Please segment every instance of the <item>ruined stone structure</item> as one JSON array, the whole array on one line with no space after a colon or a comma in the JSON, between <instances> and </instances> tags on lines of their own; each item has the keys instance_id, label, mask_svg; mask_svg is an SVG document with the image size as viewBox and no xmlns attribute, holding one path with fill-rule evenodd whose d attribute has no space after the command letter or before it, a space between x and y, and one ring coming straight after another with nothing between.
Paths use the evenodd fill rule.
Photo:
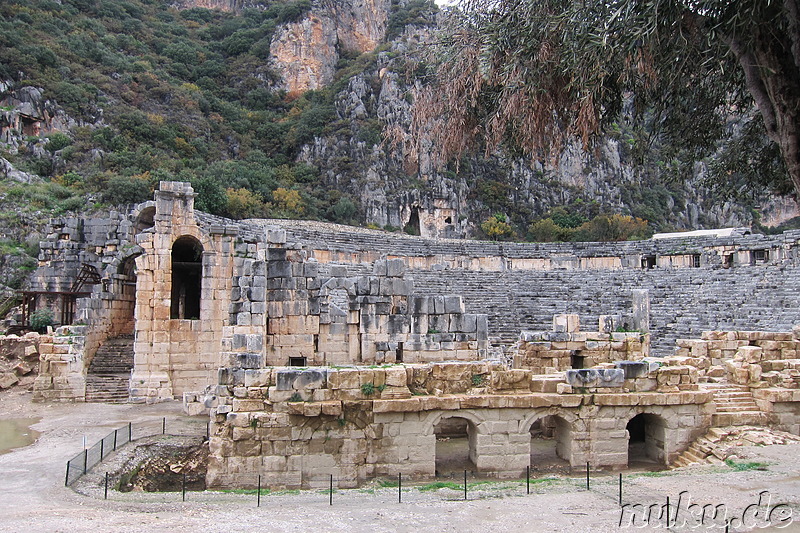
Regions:
<instances>
[{"instance_id":1,"label":"ruined stone structure","mask_svg":"<svg viewBox=\"0 0 800 533\"><path fill-rule=\"evenodd\" d=\"M102 276L89 297L79 299L73 323L59 326L51 344L40 344L41 370L34 393L38 399L88 399L87 378L103 347L133 333L133 364L129 385L129 401L152 402L182 397L190 413L211 411L212 426L209 486L253 485L259 474L272 486L313 487L334 474L340 486L353 486L371 477L398 473L426 477L448 468L439 443L449 435L465 445L459 465L490 476L520 476L543 435L554 439L553 457L575 467L623 468L638 457L666 466L714 423L754 419L796 431L797 337L794 333L701 333L712 329L789 331L800 319L800 300L792 288L798 277L798 231L770 238L745 232L620 243L536 244L434 240L313 222L266 220L230 221L193 210L193 189L185 183L163 182L153 201L103 221L57 220L43 249L34 287L46 291L68 285L83 262L94 267ZM756 406L748 416L728 416L717 400L738 386Z\"/></svg>"}]
</instances>

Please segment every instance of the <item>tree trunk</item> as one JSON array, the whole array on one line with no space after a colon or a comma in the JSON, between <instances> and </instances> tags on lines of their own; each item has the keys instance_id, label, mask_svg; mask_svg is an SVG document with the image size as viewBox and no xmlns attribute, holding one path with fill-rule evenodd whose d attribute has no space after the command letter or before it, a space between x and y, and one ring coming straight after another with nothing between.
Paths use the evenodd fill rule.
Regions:
<instances>
[{"instance_id":1,"label":"tree trunk","mask_svg":"<svg viewBox=\"0 0 800 533\"><path fill-rule=\"evenodd\" d=\"M796 195L800 198L800 66L800 57L796 57L800 50L800 37L797 4L796 0L786 0L784 4L786 10L783 14L790 19L786 34L776 28L768 32L756 30L750 41L746 44L736 37L727 38L726 42L743 69L746 85L755 102L764 121L766 132L770 139L778 145L788 173L793 183Z\"/></svg>"}]
</instances>

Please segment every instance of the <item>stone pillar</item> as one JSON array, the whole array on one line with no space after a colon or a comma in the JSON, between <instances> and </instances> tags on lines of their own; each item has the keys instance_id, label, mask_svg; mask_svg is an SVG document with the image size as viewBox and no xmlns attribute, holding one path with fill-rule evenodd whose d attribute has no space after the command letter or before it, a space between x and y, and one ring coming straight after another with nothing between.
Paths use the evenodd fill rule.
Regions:
<instances>
[{"instance_id":1,"label":"stone pillar","mask_svg":"<svg viewBox=\"0 0 800 533\"><path fill-rule=\"evenodd\" d=\"M650 304L649 291L645 289L641 290L632 290L632 328L643 333L649 333L650 321Z\"/></svg>"}]
</instances>

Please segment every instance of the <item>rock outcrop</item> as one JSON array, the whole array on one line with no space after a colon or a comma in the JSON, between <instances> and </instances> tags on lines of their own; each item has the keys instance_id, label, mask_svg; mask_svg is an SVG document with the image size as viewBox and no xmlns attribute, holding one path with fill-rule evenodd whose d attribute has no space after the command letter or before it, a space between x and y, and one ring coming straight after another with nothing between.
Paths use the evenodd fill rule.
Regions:
<instances>
[{"instance_id":1,"label":"rock outcrop","mask_svg":"<svg viewBox=\"0 0 800 533\"><path fill-rule=\"evenodd\" d=\"M304 18L297 22L288 23L278 28L272 40L270 49L273 65L282 75L283 87L291 93L295 93L322 88L332 81L340 50L359 53L371 51L385 38L390 5L389 0L358 0L351 2L340 0L331 0L314 5Z\"/></svg>"}]
</instances>

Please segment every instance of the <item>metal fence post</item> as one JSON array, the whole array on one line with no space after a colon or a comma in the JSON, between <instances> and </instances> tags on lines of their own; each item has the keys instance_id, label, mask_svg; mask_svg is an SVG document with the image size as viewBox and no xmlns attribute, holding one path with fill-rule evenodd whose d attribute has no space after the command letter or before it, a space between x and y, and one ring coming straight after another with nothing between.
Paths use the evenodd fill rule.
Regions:
<instances>
[{"instance_id":1,"label":"metal fence post","mask_svg":"<svg viewBox=\"0 0 800 533\"><path fill-rule=\"evenodd\" d=\"M118 431L119 430L115 429L114 434L113 446L113 450L116 451L117 443L117 435Z\"/></svg>"},{"instance_id":2,"label":"metal fence post","mask_svg":"<svg viewBox=\"0 0 800 533\"><path fill-rule=\"evenodd\" d=\"M261 475L258 475L257 494L257 507L260 507L261 491Z\"/></svg>"},{"instance_id":3,"label":"metal fence post","mask_svg":"<svg viewBox=\"0 0 800 533\"><path fill-rule=\"evenodd\" d=\"M526 468L526 493L530 495L530 466L529 464Z\"/></svg>"},{"instance_id":4,"label":"metal fence post","mask_svg":"<svg viewBox=\"0 0 800 533\"><path fill-rule=\"evenodd\" d=\"M467 500L467 470L464 470L464 500Z\"/></svg>"},{"instance_id":5,"label":"metal fence post","mask_svg":"<svg viewBox=\"0 0 800 533\"><path fill-rule=\"evenodd\" d=\"M329 488L330 488L329 493L329 505L333 506L332 505L333 493L333 476L331 473L330 477L330 481Z\"/></svg>"},{"instance_id":6,"label":"metal fence post","mask_svg":"<svg viewBox=\"0 0 800 533\"><path fill-rule=\"evenodd\" d=\"M67 461L66 471L65 480L65 486L68 486L69 477L70 467L70 461Z\"/></svg>"},{"instance_id":7,"label":"metal fence post","mask_svg":"<svg viewBox=\"0 0 800 533\"><path fill-rule=\"evenodd\" d=\"M131 442L132 440L132 424L133 423L129 422L128 427L129 433L128 442Z\"/></svg>"},{"instance_id":8,"label":"metal fence post","mask_svg":"<svg viewBox=\"0 0 800 533\"><path fill-rule=\"evenodd\" d=\"M402 474L398 472L398 503L402 503Z\"/></svg>"},{"instance_id":9,"label":"metal fence post","mask_svg":"<svg viewBox=\"0 0 800 533\"><path fill-rule=\"evenodd\" d=\"M163 417L162 422L162 435L166 433L166 417Z\"/></svg>"},{"instance_id":10,"label":"metal fence post","mask_svg":"<svg viewBox=\"0 0 800 533\"><path fill-rule=\"evenodd\" d=\"M100 442L100 460L102 461L104 457L104 437Z\"/></svg>"},{"instance_id":11,"label":"metal fence post","mask_svg":"<svg viewBox=\"0 0 800 533\"><path fill-rule=\"evenodd\" d=\"M105 480L104 495L104 499L107 499L108 492L108 488L109 474L107 471L105 474Z\"/></svg>"},{"instance_id":12,"label":"metal fence post","mask_svg":"<svg viewBox=\"0 0 800 533\"><path fill-rule=\"evenodd\" d=\"M586 464L586 489L590 491L590 464L588 461Z\"/></svg>"},{"instance_id":13,"label":"metal fence post","mask_svg":"<svg viewBox=\"0 0 800 533\"><path fill-rule=\"evenodd\" d=\"M87 463L88 453L88 449L84 448L83 461L83 474L85 475L87 472Z\"/></svg>"}]
</instances>

